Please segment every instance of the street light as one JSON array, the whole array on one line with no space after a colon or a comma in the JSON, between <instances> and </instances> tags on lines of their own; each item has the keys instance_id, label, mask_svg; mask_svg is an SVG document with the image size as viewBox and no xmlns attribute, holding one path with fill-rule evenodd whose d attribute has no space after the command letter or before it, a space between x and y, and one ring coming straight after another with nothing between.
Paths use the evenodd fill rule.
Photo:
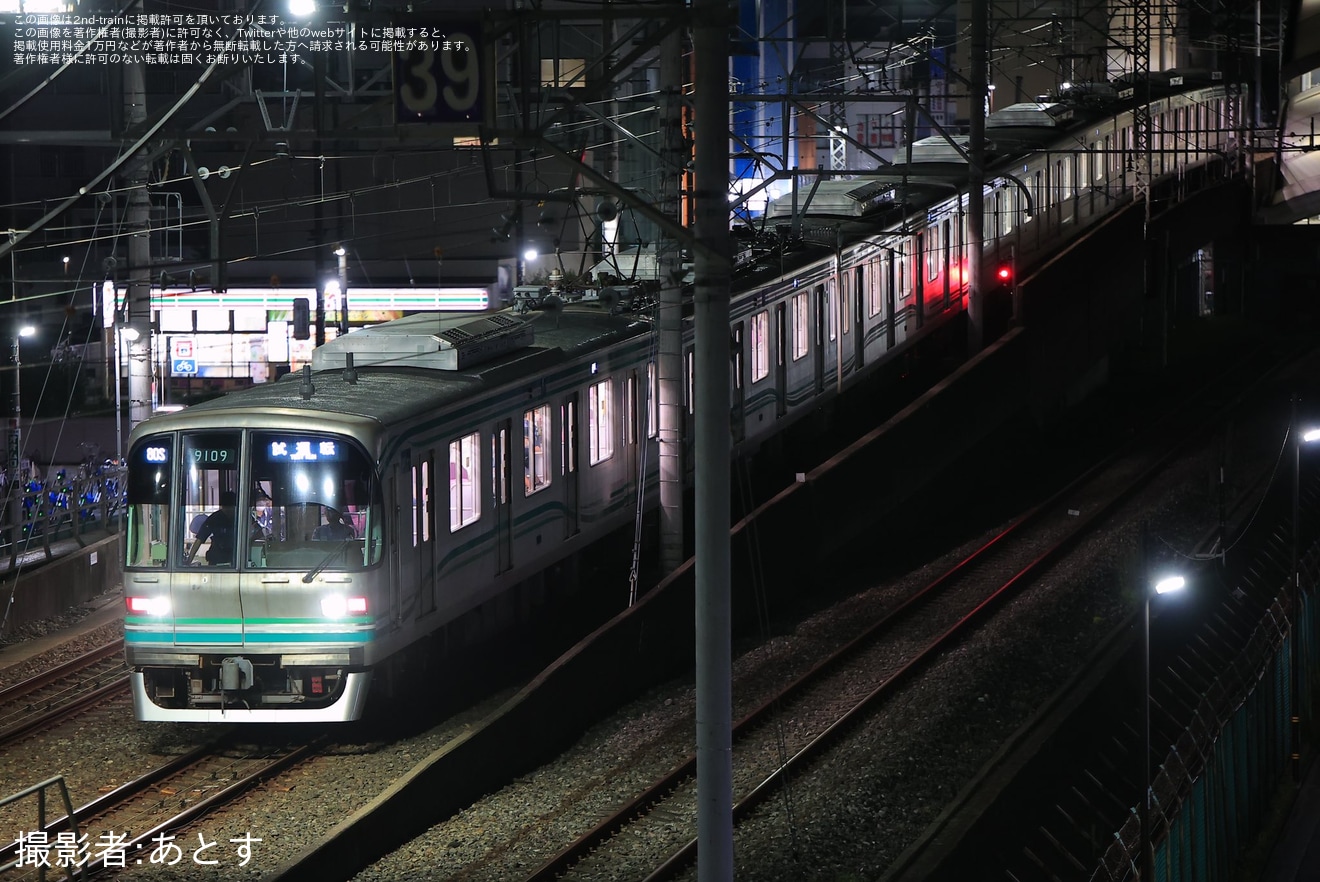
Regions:
<instances>
[{"instance_id":1,"label":"street light","mask_svg":"<svg viewBox=\"0 0 1320 882\"><path fill-rule=\"evenodd\" d=\"M348 294L346 248L341 244L332 252L337 256L338 282L340 300L339 317L339 336L349 333L348 309L347 296Z\"/></svg>"},{"instance_id":2,"label":"street light","mask_svg":"<svg viewBox=\"0 0 1320 882\"><path fill-rule=\"evenodd\" d=\"M1154 879L1153 868L1153 852L1149 819L1153 788L1150 756L1151 748L1150 629L1152 595L1162 595L1179 592L1185 588L1186 580L1181 574L1171 574L1152 579L1150 561L1148 528L1143 523L1141 539L1143 609L1143 733L1142 766L1141 835L1140 842L1142 871L1140 878L1145 882Z\"/></svg>"},{"instance_id":3,"label":"street light","mask_svg":"<svg viewBox=\"0 0 1320 882\"><path fill-rule=\"evenodd\" d=\"M139 329L132 325L118 325L115 329L114 364L115 403L116 457L122 462L124 456L123 445L122 410L122 380L121 376L122 362L122 343L126 342L130 344L137 341L141 335Z\"/></svg>"}]
</instances>

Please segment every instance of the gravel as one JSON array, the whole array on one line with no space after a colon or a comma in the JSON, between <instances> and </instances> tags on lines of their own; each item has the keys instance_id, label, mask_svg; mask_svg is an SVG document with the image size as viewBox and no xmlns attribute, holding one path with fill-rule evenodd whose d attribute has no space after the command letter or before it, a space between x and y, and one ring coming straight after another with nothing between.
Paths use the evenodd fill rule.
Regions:
<instances>
[{"instance_id":1,"label":"gravel","mask_svg":"<svg viewBox=\"0 0 1320 882\"><path fill-rule=\"evenodd\" d=\"M122 637L123 633L123 621L118 620L58 643L49 650L22 661L7 665L4 650L0 647L0 689L7 688ZM76 625L89 615L91 610L80 609L68 614L25 624L12 640L8 641L9 645L20 645L26 641L58 633Z\"/></svg>"},{"instance_id":2,"label":"gravel","mask_svg":"<svg viewBox=\"0 0 1320 882\"><path fill-rule=\"evenodd\" d=\"M1149 486L1137 504L1093 536L973 638L916 681L892 707L861 724L806 776L738 829L735 839L735 876L741 880L876 879L912 843L1020 726L1085 664L1093 652L1134 607L1131 572L1140 520L1158 523L1161 540L1187 552L1215 524L1209 476L1218 467L1219 451L1213 444ZM693 750L695 691L690 683L675 683L636 702L588 732L570 752L425 834L356 876L357 882L422 879L511 880L548 859L599 815L633 795L641 785ZM735 663L735 717L874 619L896 597L967 555L1000 529L996 526L902 577L867 589L805 619L785 634L740 647ZM688 812L676 814L663 843L629 847L637 863L622 862L614 850L607 866L587 859L565 878L577 880L641 879L663 855L696 836L690 799ZM527 828L513 844L488 831ZM874 681L870 670L853 669L860 688ZM573 803L574 818L561 817L558 807ZM788 729L799 721L787 718L779 723Z\"/></svg>"},{"instance_id":3,"label":"gravel","mask_svg":"<svg viewBox=\"0 0 1320 882\"><path fill-rule=\"evenodd\" d=\"M876 879L970 781L1005 740L1086 662L1093 650L1136 605L1130 577L1139 520L1157 522L1161 541L1186 553L1214 525L1217 514L1216 475L1222 447L1216 438L1147 488L1126 515L1092 537L981 632L915 682L893 706L860 724L786 794L765 805L735 835L736 876L740 879ZM651 691L591 730L565 755L442 823L355 877L360 880L508 880L541 863L581 830L590 812L604 812L693 750L695 690L690 680ZM296 855L389 785L391 781L490 711L504 696L495 696L429 731L403 737L344 733L326 755L277 777L242 803L206 818L182 837L183 859L174 867L144 865L129 875L165 880L252 879ZM136 724L126 705L89 725L78 723L13 748L0 758L0 777L11 791L53 774L64 774L77 804L205 736L202 726ZM877 582L795 622L777 622L774 635L740 643L735 652L735 717L855 633L900 595L971 551L998 529L970 533L951 550L896 579ZM1252 439L1240 428L1233 476L1238 484L1272 464L1277 427L1262 425ZM632 880L642 876L662 849L639 849L637 866L582 867L569 878ZM116 623L26 664L34 668L84 651L119 628ZM695 835L690 815L673 817L668 846ZM245 867L230 840L247 835L261 839ZM210 868L192 863L200 839L219 844L196 857L220 861ZM14 668L2 668L0 683L23 678ZM494 831L524 830L513 842ZM561 816L559 807L576 801L575 814Z\"/></svg>"}]
</instances>

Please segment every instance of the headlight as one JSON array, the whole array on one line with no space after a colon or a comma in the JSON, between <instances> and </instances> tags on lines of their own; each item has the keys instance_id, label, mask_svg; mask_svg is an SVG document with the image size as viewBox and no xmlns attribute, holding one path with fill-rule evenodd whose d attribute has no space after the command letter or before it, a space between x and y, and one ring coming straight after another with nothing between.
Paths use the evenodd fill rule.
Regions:
<instances>
[{"instance_id":1,"label":"headlight","mask_svg":"<svg viewBox=\"0 0 1320 882\"><path fill-rule=\"evenodd\" d=\"M130 613L158 616L164 616L169 614L171 607L169 596L146 597L132 596L126 599L127 607Z\"/></svg>"},{"instance_id":2,"label":"headlight","mask_svg":"<svg viewBox=\"0 0 1320 882\"><path fill-rule=\"evenodd\" d=\"M321 598L321 608L323 615L332 618L340 618L349 615L361 615L367 612L367 602L365 597L345 597L341 595L331 595Z\"/></svg>"}]
</instances>

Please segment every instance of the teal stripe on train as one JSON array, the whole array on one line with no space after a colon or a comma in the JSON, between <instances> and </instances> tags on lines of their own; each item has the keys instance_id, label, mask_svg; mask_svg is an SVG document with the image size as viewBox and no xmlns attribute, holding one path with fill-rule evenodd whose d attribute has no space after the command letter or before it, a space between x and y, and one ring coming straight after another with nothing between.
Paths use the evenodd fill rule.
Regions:
<instances>
[{"instance_id":1,"label":"teal stripe on train","mask_svg":"<svg viewBox=\"0 0 1320 882\"><path fill-rule=\"evenodd\" d=\"M343 643L364 644L371 641L373 635L371 631L350 632L256 633L243 634L238 632L185 632L177 635L168 631L126 631L124 639L128 643L174 644L202 644L215 645L222 644L237 645L291 643Z\"/></svg>"}]
</instances>

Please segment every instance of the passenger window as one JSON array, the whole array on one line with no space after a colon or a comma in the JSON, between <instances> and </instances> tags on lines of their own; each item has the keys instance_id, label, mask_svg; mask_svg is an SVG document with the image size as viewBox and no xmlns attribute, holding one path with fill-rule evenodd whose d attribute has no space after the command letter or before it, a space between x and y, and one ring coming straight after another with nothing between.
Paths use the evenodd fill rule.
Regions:
<instances>
[{"instance_id":1,"label":"passenger window","mask_svg":"<svg viewBox=\"0 0 1320 882\"><path fill-rule=\"evenodd\" d=\"M839 321L833 291L834 285L828 287L822 286L821 293L823 300L822 308L825 313L828 341L835 341L838 335ZM846 286L846 274L839 278L845 288Z\"/></svg>"},{"instance_id":2,"label":"passenger window","mask_svg":"<svg viewBox=\"0 0 1320 882\"><path fill-rule=\"evenodd\" d=\"M695 349L687 349L684 359L685 371L685 393L688 413L695 416Z\"/></svg>"},{"instance_id":3,"label":"passenger window","mask_svg":"<svg viewBox=\"0 0 1320 882\"><path fill-rule=\"evenodd\" d=\"M638 435L638 424L639 416L637 404L637 376L635 370L627 375L624 388L623 431L625 444L636 444Z\"/></svg>"},{"instance_id":4,"label":"passenger window","mask_svg":"<svg viewBox=\"0 0 1320 882\"><path fill-rule=\"evenodd\" d=\"M658 395L656 369L655 362L647 362L647 420L648 424L646 434L647 438L654 438L658 436Z\"/></svg>"},{"instance_id":5,"label":"passenger window","mask_svg":"<svg viewBox=\"0 0 1320 882\"><path fill-rule=\"evenodd\" d=\"M561 472L566 475L577 471L578 464L577 457L577 398L572 398L563 405L562 409L561 432Z\"/></svg>"},{"instance_id":6,"label":"passenger window","mask_svg":"<svg viewBox=\"0 0 1320 882\"><path fill-rule=\"evenodd\" d=\"M419 516L421 523L422 541L427 542L431 541L432 509L431 503L432 497L431 492L432 460L433 452L428 452L421 464L421 470L420 507Z\"/></svg>"},{"instance_id":7,"label":"passenger window","mask_svg":"<svg viewBox=\"0 0 1320 882\"><path fill-rule=\"evenodd\" d=\"M421 480L418 466L414 465L411 471L412 505L411 509L412 531L412 544L415 548L419 543L421 527Z\"/></svg>"},{"instance_id":8,"label":"passenger window","mask_svg":"<svg viewBox=\"0 0 1320 882\"><path fill-rule=\"evenodd\" d=\"M743 324L739 323L734 326L732 342L732 369L734 389L741 389L744 383L743 372L743 364L744 360L743 351Z\"/></svg>"},{"instance_id":9,"label":"passenger window","mask_svg":"<svg viewBox=\"0 0 1320 882\"><path fill-rule=\"evenodd\" d=\"M525 495L529 496L551 485L551 481L548 454L548 440L550 436L550 408L547 403L524 412L524 441Z\"/></svg>"},{"instance_id":10,"label":"passenger window","mask_svg":"<svg viewBox=\"0 0 1320 882\"><path fill-rule=\"evenodd\" d=\"M769 354L768 311L763 311L752 316L751 321L751 355L752 383L763 380L769 373Z\"/></svg>"},{"instance_id":11,"label":"passenger window","mask_svg":"<svg viewBox=\"0 0 1320 882\"><path fill-rule=\"evenodd\" d=\"M792 357L797 360L805 356L809 350L809 341L810 321L808 296L806 292L795 294L792 301L793 322Z\"/></svg>"},{"instance_id":12,"label":"passenger window","mask_svg":"<svg viewBox=\"0 0 1320 882\"><path fill-rule=\"evenodd\" d=\"M877 272L877 263L871 262L866 265L867 284L865 285L867 308L867 317L872 318L880 314L882 307L882 301L883 293L880 282L877 276L883 277L882 273Z\"/></svg>"},{"instance_id":13,"label":"passenger window","mask_svg":"<svg viewBox=\"0 0 1320 882\"><path fill-rule=\"evenodd\" d=\"M942 245L939 226L931 225L927 230L925 256L927 275L927 281L933 281L939 277L940 249Z\"/></svg>"},{"instance_id":14,"label":"passenger window","mask_svg":"<svg viewBox=\"0 0 1320 882\"><path fill-rule=\"evenodd\" d=\"M450 528L452 533L476 521L480 515L480 503L477 492L479 485L476 477L479 473L479 433L472 433L451 442L449 446L450 494Z\"/></svg>"},{"instance_id":15,"label":"passenger window","mask_svg":"<svg viewBox=\"0 0 1320 882\"><path fill-rule=\"evenodd\" d=\"M589 386L589 397L588 402L589 464L593 466L610 458L613 453L613 425L614 415L612 401L612 382L607 379Z\"/></svg>"}]
</instances>

